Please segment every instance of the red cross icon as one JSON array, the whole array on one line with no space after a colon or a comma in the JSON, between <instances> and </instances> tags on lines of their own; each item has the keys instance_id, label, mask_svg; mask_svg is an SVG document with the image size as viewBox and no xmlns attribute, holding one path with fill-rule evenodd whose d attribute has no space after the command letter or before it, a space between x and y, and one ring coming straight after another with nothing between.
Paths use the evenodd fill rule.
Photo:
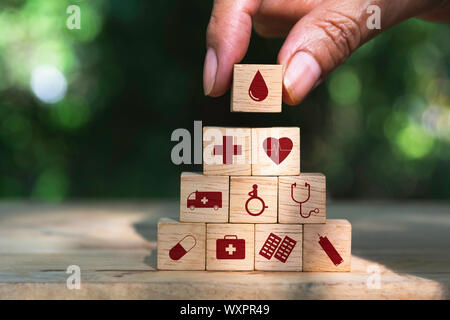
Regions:
<instances>
[{"instance_id":1,"label":"red cross icon","mask_svg":"<svg viewBox=\"0 0 450 320\"><path fill-rule=\"evenodd\" d=\"M226 248L225 247L225 251L227 251L229 255L233 255L233 253L237 250L232 244L228 244L230 245Z\"/></svg>"},{"instance_id":2,"label":"red cross icon","mask_svg":"<svg viewBox=\"0 0 450 320\"><path fill-rule=\"evenodd\" d=\"M204 197L200 200L203 204L204 206L208 201L209 200L205 197Z\"/></svg>"},{"instance_id":3,"label":"red cross icon","mask_svg":"<svg viewBox=\"0 0 450 320\"><path fill-rule=\"evenodd\" d=\"M233 145L233 137L231 136L223 136L223 144L221 145L215 145L213 151L213 155L222 155L223 160L223 164L232 164L233 162L233 155L241 155L242 153L242 146L240 145Z\"/></svg>"}]
</instances>

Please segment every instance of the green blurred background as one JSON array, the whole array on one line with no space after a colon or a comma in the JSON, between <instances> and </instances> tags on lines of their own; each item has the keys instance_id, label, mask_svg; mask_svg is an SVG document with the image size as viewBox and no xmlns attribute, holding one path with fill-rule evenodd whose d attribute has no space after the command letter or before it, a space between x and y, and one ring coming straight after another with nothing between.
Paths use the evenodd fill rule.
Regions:
<instances>
[{"instance_id":1,"label":"green blurred background","mask_svg":"<svg viewBox=\"0 0 450 320\"><path fill-rule=\"evenodd\" d=\"M193 120L202 120L204 125L253 126L301 126L302 170L324 172L327 177L328 194L334 198L419 198L450 199L450 98L449 66L450 56L449 25L435 24L414 19L397 26L364 46L322 84L298 107L283 106L283 114L233 114L229 112L229 95L215 99L203 97L202 70L205 51L205 32L212 5L211 1L127 0L59 1L37 0L1 0L0 9L0 197L4 199L18 198L52 201L85 198L132 198L153 199L178 197L181 170L201 170L201 166L175 166L170 159L170 152L175 143L170 141L172 130L183 127L193 132ZM275 63L282 40L267 40L254 35L244 63ZM70 30L66 27L67 7L74 4L81 8L81 30Z\"/></svg>"}]
</instances>

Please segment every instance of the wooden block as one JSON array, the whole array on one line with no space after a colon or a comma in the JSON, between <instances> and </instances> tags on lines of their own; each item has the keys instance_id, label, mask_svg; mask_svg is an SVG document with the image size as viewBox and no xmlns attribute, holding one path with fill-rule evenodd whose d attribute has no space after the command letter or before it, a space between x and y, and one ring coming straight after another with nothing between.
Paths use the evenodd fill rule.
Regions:
<instances>
[{"instance_id":1,"label":"wooden block","mask_svg":"<svg viewBox=\"0 0 450 320\"><path fill-rule=\"evenodd\" d=\"M303 226L298 224L257 224L255 227L255 270L282 271L302 271Z\"/></svg>"},{"instance_id":2,"label":"wooden block","mask_svg":"<svg viewBox=\"0 0 450 320\"><path fill-rule=\"evenodd\" d=\"M198 173L186 172L181 173L180 194L180 222L203 222L224 223L228 222L229 204L229 176L206 176Z\"/></svg>"},{"instance_id":3,"label":"wooden block","mask_svg":"<svg viewBox=\"0 0 450 320\"><path fill-rule=\"evenodd\" d=\"M254 270L254 224L207 224L207 244L206 267L207 270L219 270L242 271Z\"/></svg>"},{"instance_id":4,"label":"wooden block","mask_svg":"<svg viewBox=\"0 0 450 320\"><path fill-rule=\"evenodd\" d=\"M278 177L258 177L250 176L240 177L232 176L230 179L230 223L277 223L277 214L278 208L277 204L278 196Z\"/></svg>"},{"instance_id":5,"label":"wooden block","mask_svg":"<svg viewBox=\"0 0 450 320\"><path fill-rule=\"evenodd\" d=\"M203 170L205 175L251 175L251 128L234 128L212 127L203 127Z\"/></svg>"},{"instance_id":6,"label":"wooden block","mask_svg":"<svg viewBox=\"0 0 450 320\"><path fill-rule=\"evenodd\" d=\"M328 271L334 272L341 271L351 271L351 225L348 220L334 219L328 219L325 224L304 224L303 254L303 271L313 271L317 272Z\"/></svg>"},{"instance_id":7,"label":"wooden block","mask_svg":"<svg viewBox=\"0 0 450 320\"><path fill-rule=\"evenodd\" d=\"M158 232L157 245L158 249L157 256L157 268L160 270L205 270L205 255L206 233L206 225L203 223L181 223L172 221L160 221L158 224Z\"/></svg>"},{"instance_id":8,"label":"wooden block","mask_svg":"<svg viewBox=\"0 0 450 320\"><path fill-rule=\"evenodd\" d=\"M272 128L256 128L252 129L252 175L274 175L278 176L285 175L300 175L300 128L296 127L274 127Z\"/></svg>"},{"instance_id":9,"label":"wooden block","mask_svg":"<svg viewBox=\"0 0 450 320\"><path fill-rule=\"evenodd\" d=\"M234 67L231 106L231 112L251 112L278 113L282 111L282 81L283 65L259 65L237 64Z\"/></svg>"},{"instance_id":10,"label":"wooden block","mask_svg":"<svg viewBox=\"0 0 450 320\"><path fill-rule=\"evenodd\" d=\"M279 182L278 219L279 223L325 223L326 219L326 179L324 175L320 173L302 173L298 176L285 176L279 177Z\"/></svg>"}]
</instances>

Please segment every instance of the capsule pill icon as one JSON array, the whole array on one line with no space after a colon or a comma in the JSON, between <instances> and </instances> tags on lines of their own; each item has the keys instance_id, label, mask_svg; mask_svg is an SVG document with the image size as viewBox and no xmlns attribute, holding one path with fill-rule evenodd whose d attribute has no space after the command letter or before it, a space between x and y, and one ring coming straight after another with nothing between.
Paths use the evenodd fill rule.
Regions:
<instances>
[{"instance_id":1,"label":"capsule pill icon","mask_svg":"<svg viewBox=\"0 0 450 320\"><path fill-rule=\"evenodd\" d=\"M193 235L188 235L183 238L175 245L170 249L169 253L169 257L173 260L179 260L191 250L195 247L196 243L196 239Z\"/></svg>"}]
</instances>

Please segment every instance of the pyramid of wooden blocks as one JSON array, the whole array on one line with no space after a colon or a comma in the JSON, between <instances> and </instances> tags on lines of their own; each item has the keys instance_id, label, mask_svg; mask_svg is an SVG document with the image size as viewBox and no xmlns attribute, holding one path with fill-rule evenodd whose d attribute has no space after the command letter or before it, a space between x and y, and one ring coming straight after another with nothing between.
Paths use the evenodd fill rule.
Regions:
<instances>
[{"instance_id":1,"label":"pyramid of wooden blocks","mask_svg":"<svg viewBox=\"0 0 450 320\"><path fill-rule=\"evenodd\" d=\"M203 173L185 172L181 174L180 193L180 221L161 221L158 225L158 270L280 271L339 272L351 270L351 224L346 220L326 219L326 179L323 174L300 172L300 127L245 128L203 127ZM282 67L275 65L235 65L231 109L237 112L281 112Z\"/></svg>"}]
</instances>

